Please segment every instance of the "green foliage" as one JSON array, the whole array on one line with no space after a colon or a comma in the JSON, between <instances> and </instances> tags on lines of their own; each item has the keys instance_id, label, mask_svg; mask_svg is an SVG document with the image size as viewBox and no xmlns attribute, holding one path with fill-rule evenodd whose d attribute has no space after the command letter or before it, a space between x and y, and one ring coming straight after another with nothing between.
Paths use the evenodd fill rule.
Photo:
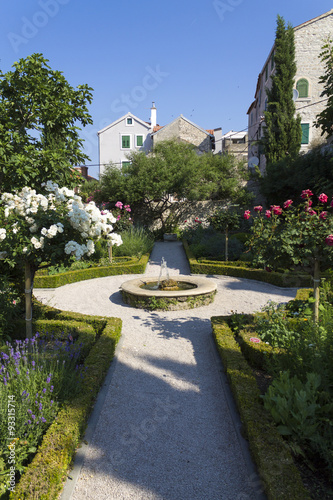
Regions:
<instances>
[{"instance_id":1,"label":"green foliage","mask_svg":"<svg viewBox=\"0 0 333 500\"><path fill-rule=\"evenodd\" d=\"M293 100L293 90L296 71L294 36L294 31L290 23L286 28L284 19L278 15L275 43L274 54L275 71L272 77L272 84L270 88L266 88L268 100L267 109L264 113L265 117L264 136L262 141L264 148L265 157L268 164L275 162L287 156L293 158L298 154L301 146L301 120L300 115L295 119L295 106Z\"/></svg>"},{"instance_id":2,"label":"green foliage","mask_svg":"<svg viewBox=\"0 0 333 500\"><path fill-rule=\"evenodd\" d=\"M333 438L333 401L329 402L328 394L321 391L321 376L316 373L307 373L305 382L301 381L297 376L291 377L289 371L281 372L279 377L274 380L263 397L265 407L271 414L277 426L278 431L283 435L292 438L294 442L293 448L298 452L306 456L300 446L306 449L307 453L318 454L323 458L332 471L333 463L333 454L331 446Z\"/></svg>"},{"instance_id":3,"label":"green foliage","mask_svg":"<svg viewBox=\"0 0 333 500\"><path fill-rule=\"evenodd\" d=\"M333 192L333 158L331 150L322 146L318 146L310 151L306 154L301 154L294 159L288 158L287 157L280 160L266 165L265 175L260 180L260 186L261 192L270 204L281 204L287 199L292 199L297 200L304 186L306 186L318 196L321 192Z\"/></svg>"},{"instance_id":4,"label":"green foliage","mask_svg":"<svg viewBox=\"0 0 333 500\"><path fill-rule=\"evenodd\" d=\"M27 186L39 189L42 183L51 179L61 186L73 186L77 184L80 177L69 168L84 162L88 158L81 150L83 141L79 136L79 124L84 126L93 123L86 105L92 101L92 89L86 85L80 85L75 89L69 85L61 72L52 70L41 54L33 54L25 59L21 59L13 65L14 70L5 74L0 71L0 192L9 192Z\"/></svg>"},{"instance_id":5,"label":"green foliage","mask_svg":"<svg viewBox=\"0 0 333 500\"><path fill-rule=\"evenodd\" d=\"M328 99L325 107L323 111L317 116L317 120L315 124L316 127L320 127L322 130L322 135L326 134L331 137L332 133L333 113L333 42L329 37L322 48L320 56L321 60L325 65L325 74L320 77L319 82L324 85L324 89L322 93L321 92L321 97L327 97Z\"/></svg>"},{"instance_id":6,"label":"green foliage","mask_svg":"<svg viewBox=\"0 0 333 500\"><path fill-rule=\"evenodd\" d=\"M260 339L273 347L288 348L291 342L298 341L300 336L299 332L295 330L295 325L289 325L285 309L285 308L270 301L263 309L263 314L256 317L255 325L257 334Z\"/></svg>"},{"instance_id":7,"label":"green foliage","mask_svg":"<svg viewBox=\"0 0 333 500\"><path fill-rule=\"evenodd\" d=\"M14 331L13 320L20 316L22 313L21 301L19 293L15 289L6 276L0 276L0 346L3 340L9 340L11 335Z\"/></svg>"},{"instance_id":8,"label":"green foliage","mask_svg":"<svg viewBox=\"0 0 333 500\"><path fill-rule=\"evenodd\" d=\"M136 226L132 226L121 234L122 239L123 243L121 246L113 248L113 255L118 256L125 256L136 257L141 258L142 255L151 253L154 243L154 239L151 233L146 230L145 228Z\"/></svg>"},{"instance_id":9,"label":"green foliage","mask_svg":"<svg viewBox=\"0 0 333 500\"><path fill-rule=\"evenodd\" d=\"M197 224L186 228L182 233L182 237L187 240L191 253L197 258L203 258L208 257L213 258L216 260L225 260L225 236L211 227L203 228L201 224ZM244 245L235 237L231 236L229 239L229 256L230 260L238 260L244 250Z\"/></svg>"},{"instance_id":10,"label":"green foliage","mask_svg":"<svg viewBox=\"0 0 333 500\"><path fill-rule=\"evenodd\" d=\"M101 199L115 202L119 200L129 203L134 207L136 213L140 211L140 217L144 223L150 224L154 221L159 221L162 226L163 232L170 232L177 224L188 205L194 201L216 198L234 201L248 199L246 188L242 187L242 182L246 176L246 170L243 164L238 162L231 156L225 156L209 154L198 155L192 145L171 141L165 141L157 144L152 153L148 156L142 152L134 152L129 155L130 164L120 169L112 165L107 168L101 179L101 191L99 195ZM169 195L176 195L179 200L187 200L176 203L170 203Z\"/></svg>"},{"instance_id":11,"label":"green foliage","mask_svg":"<svg viewBox=\"0 0 333 500\"><path fill-rule=\"evenodd\" d=\"M214 214L210 217L209 217L208 221L216 231L223 232L227 229L232 230L239 228L240 222L240 215L234 212L227 208L221 208L216 210Z\"/></svg>"}]
</instances>

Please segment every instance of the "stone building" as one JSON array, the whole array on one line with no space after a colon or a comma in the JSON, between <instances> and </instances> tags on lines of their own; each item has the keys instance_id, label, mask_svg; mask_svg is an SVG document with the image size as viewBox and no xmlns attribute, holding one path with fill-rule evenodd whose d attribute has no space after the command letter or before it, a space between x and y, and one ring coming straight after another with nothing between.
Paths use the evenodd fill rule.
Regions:
<instances>
[{"instance_id":1,"label":"stone building","mask_svg":"<svg viewBox=\"0 0 333 500\"><path fill-rule=\"evenodd\" d=\"M319 83L319 79L325 72L325 68L319 57L324 43L327 38L332 36L333 30L333 9L328 12L299 25L294 28L295 42L295 59L297 67L294 89L294 100L296 108L296 113L301 115L302 137L301 152L306 152L313 147L323 141L320 129L313 127L317 116L324 108L327 100L320 96L323 90L323 85ZM252 159L256 157L261 171L265 170L265 158L260 147L256 142L263 137L264 112L267 108L267 101L266 88L270 88L272 75L274 75L274 46L273 46L258 77L254 100L247 111L248 117L248 128L249 140L248 157Z\"/></svg>"},{"instance_id":2,"label":"stone building","mask_svg":"<svg viewBox=\"0 0 333 500\"><path fill-rule=\"evenodd\" d=\"M233 154L237 159L247 161L248 151L248 133L244 131L242 132L236 132L232 130L222 136L222 150L224 154Z\"/></svg>"},{"instance_id":3,"label":"stone building","mask_svg":"<svg viewBox=\"0 0 333 500\"><path fill-rule=\"evenodd\" d=\"M152 135L153 143L155 145L162 141L173 140L193 144L201 152L210 152L214 147L214 130L205 130L193 123L182 115L181 115L169 124L163 127L159 127Z\"/></svg>"}]
</instances>

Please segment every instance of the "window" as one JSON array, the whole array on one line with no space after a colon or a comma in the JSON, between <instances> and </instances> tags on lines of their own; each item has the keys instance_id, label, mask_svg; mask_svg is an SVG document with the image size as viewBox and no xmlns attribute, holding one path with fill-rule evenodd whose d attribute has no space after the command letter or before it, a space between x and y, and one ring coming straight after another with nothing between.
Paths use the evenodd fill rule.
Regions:
<instances>
[{"instance_id":1,"label":"window","mask_svg":"<svg viewBox=\"0 0 333 500\"><path fill-rule=\"evenodd\" d=\"M302 131L302 135L301 144L309 144L309 123L303 123L305 124L301 124Z\"/></svg>"},{"instance_id":2,"label":"window","mask_svg":"<svg viewBox=\"0 0 333 500\"><path fill-rule=\"evenodd\" d=\"M131 126L129 125L133 125L133 119L129 117L127 117L126 120L126 125Z\"/></svg>"},{"instance_id":3,"label":"window","mask_svg":"<svg viewBox=\"0 0 333 500\"><path fill-rule=\"evenodd\" d=\"M267 63L265 70L265 81L267 81L268 77L268 65Z\"/></svg>"},{"instance_id":4,"label":"window","mask_svg":"<svg viewBox=\"0 0 333 500\"><path fill-rule=\"evenodd\" d=\"M130 161L122 161L121 163L122 167L126 167L125 168L129 166L131 163Z\"/></svg>"},{"instance_id":5,"label":"window","mask_svg":"<svg viewBox=\"0 0 333 500\"><path fill-rule=\"evenodd\" d=\"M121 145L122 149L130 149L131 145L131 136L129 135L122 135L121 140Z\"/></svg>"},{"instance_id":6,"label":"window","mask_svg":"<svg viewBox=\"0 0 333 500\"><path fill-rule=\"evenodd\" d=\"M296 88L299 94L299 98L305 98L309 97L309 81L303 78L299 80L298 79L296 86Z\"/></svg>"},{"instance_id":7,"label":"window","mask_svg":"<svg viewBox=\"0 0 333 500\"><path fill-rule=\"evenodd\" d=\"M137 135L136 138L136 146L139 147L143 146L143 135Z\"/></svg>"}]
</instances>

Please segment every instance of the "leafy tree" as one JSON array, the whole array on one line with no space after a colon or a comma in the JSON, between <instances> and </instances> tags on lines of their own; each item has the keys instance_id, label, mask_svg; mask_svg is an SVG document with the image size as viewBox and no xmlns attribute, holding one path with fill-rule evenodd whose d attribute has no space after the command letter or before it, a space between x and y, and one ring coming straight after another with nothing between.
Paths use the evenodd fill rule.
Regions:
<instances>
[{"instance_id":1,"label":"leafy tree","mask_svg":"<svg viewBox=\"0 0 333 500\"><path fill-rule=\"evenodd\" d=\"M295 108L292 91L294 86L294 79L296 72L294 36L294 31L290 23L286 28L284 19L278 15L275 43L274 61L275 63L275 72L272 78L272 83L271 88L266 89L268 101L265 113L265 122L263 143L266 160L268 164L275 162L285 157L294 158L300 150L302 133L300 124L301 120L300 116L295 117Z\"/></svg>"},{"instance_id":2,"label":"leafy tree","mask_svg":"<svg viewBox=\"0 0 333 500\"><path fill-rule=\"evenodd\" d=\"M315 126L322 129L321 135L328 134L326 135L331 136L333 131L333 41L329 38L324 45L321 52L320 57L322 62L325 63L325 74L319 78L319 82L324 84L324 89L322 93L321 92L321 97L327 96L328 100L325 109L317 116L317 120Z\"/></svg>"},{"instance_id":3,"label":"leafy tree","mask_svg":"<svg viewBox=\"0 0 333 500\"><path fill-rule=\"evenodd\" d=\"M86 104L92 101L92 89L85 84L74 89L66 80L61 72L52 70L41 54L33 54L25 59L21 59L13 65L14 70L4 74L0 70L0 192L11 191L27 186L39 189L42 183L50 179L62 186L74 186L78 176L69 167L84 162L88 158L81 150L83 141L79 137L79 124L84 126L93 123Z\"/></svg>"},{"instance_id":4,"label":"leafy tree","mask_svg":"<svg viewBox=\"0 0 333 500\"><path fill-rule=\"evenodd\" d=\"M152 153L148 156L142 152L134 152L129 155L130 164L120 169L112 165L108 166L101 180L101 190L99 194L100 201L115 201L119 200L131 204L137 216L139 211L147 222L159 221L164 232L172 230L182 215L185 208L194 201L223 197L227 201L231 199L235 201L247 199L248 194L243 182L245 174L244 168L231 156L222 156L210 154L198 155L192 145L171 141L165 141L156 145ZM175 196L179 203L170 203L170 195Z\"/></svg>"}]
</instances>

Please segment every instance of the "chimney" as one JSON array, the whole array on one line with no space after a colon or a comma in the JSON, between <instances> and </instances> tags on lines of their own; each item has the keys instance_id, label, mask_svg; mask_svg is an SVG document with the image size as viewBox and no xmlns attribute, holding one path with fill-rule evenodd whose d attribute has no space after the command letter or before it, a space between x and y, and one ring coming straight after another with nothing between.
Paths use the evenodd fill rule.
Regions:
<instances>
[{"instance_id":1,"label":"chimney","mask_svg":"<svg viewBox=\"0 0 333 500\"><path fill-rule=\"evenodd\" d=\"M151 113L150 121L152 130L157 124L157 111L155 106L155 102L152 102Z\"/></svg>"}]
</instances>

